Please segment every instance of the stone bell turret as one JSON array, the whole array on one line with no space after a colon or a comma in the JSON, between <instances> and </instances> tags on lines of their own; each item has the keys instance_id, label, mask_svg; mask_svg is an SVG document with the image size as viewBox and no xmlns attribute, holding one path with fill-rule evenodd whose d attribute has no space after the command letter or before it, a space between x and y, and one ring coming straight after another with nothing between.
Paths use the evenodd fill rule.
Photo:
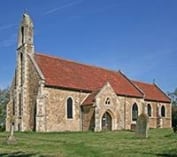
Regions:
<instances>
[{"instance_id":1,"label":"stone bell turret","mask_svg":"<svg viewBox=\"0 0 177 157\"><path fill-rule=\"evenodd\" d=\"M15 130L25 131L30 130L31 130L31 117L30 113L31 107L29 95L30 91L30 86L31 64L30 57L32 57L34 53L33 34L33 24L32 20L28 14L24 13L22 17L22 20L19 27L18 39L17 52L17 58L16 77L16 81L15 100L16 111L15 115L16 119L15 124Z\"/></svg>"},{"instance_id":2,"label":"stone bell turret","mask_svg":"<svg viewBox=\"0 0 177 157\"><path fill-rule=\"evenodd\" d=\"M18 49L26 44L31 45L33 45L33 23L31 17L26 13L24 13L22 19L19 29L18 42L18 47L17 47Z\"/></svg>"}]
</instances>

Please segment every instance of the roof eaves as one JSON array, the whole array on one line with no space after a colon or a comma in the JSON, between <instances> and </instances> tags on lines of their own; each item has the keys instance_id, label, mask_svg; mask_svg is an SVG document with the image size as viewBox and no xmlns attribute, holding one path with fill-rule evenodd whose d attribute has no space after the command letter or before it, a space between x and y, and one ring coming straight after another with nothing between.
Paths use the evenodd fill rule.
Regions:
<instances>
[{"instance_id":1,"label":"roof eaves","mask_svg":"<svg viewBox=\"0 0 177 157\"><path fill-rule=\"evenodd\" d=\"M45 87L59 89L69 90L82 92L89 93L93 91L90 90L83 89L75 88L67 87L61 86L53 85L46 83L45 82Z\"/></svg>"},{"instance_id":2,"label":"roof eaves","mask_svg":"<svg viewBox=\"0 0 177 157\"><path fill-rule=\"evenodd\" d=\"M148 98L146 98L145 101L149 101L158 102L167 103L171 103L171 101L159 100L152 99Z\"/></svg>"},{"instance_id":3,"label":"roof eaves","mask_svg":"<svg viewBox=\"0 0 177 157\"><path fill-rule=\"evenodd\" d=\"M143 98L143 96L132 95L128 94L130 95L122 94L115 94L118 96L128 97L133 98Z\"/></svg>"}]
</instances>

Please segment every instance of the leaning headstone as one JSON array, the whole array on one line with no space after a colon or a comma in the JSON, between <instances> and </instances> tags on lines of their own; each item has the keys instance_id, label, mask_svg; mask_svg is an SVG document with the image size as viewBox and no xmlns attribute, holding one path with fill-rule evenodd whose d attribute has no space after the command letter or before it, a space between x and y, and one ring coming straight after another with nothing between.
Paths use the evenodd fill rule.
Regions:
<instances>
[{"instance_id":1,"label":"leaning headstone","mask_svg":"<svg viewBox=\"0 0 177 157\"><path fill-rule=\"evenodd\" d=\"M8 135L7 144L16 144L17 143L16 139L14 135L14 123L12 123L11 126L10 132L10 136L9 137Z\"/></svg>"},{"instance_id":2,"label":"leaning headstone","mask_svg":"<svg viewBox=\"0 0 177 157\"><path fill-rule=\"evenodd\" d=\"M148 126L148 122L149 120L147 115L143 113L141 114L140 114L137 120L135 134L136 132L136 136L139 137L147 138L148 136L148 128L149 130Z\"/></svg>"}]
</instances>

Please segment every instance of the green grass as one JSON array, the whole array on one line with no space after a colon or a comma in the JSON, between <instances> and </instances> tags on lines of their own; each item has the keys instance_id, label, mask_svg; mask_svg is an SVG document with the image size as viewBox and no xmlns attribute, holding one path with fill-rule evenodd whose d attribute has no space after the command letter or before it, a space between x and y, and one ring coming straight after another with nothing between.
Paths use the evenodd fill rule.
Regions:
<instances>
[{"instance_id":1,"label":"green grass","mask_svg":"<svg viewBox=\"0 0 177 157\"><path fill-rule=\"evenodd\" d=\"M14 134L17 140L17 144L9 145L5 142L9 133L1 132L0 135L0 156L7 156L24 157L22 156L30 157L34 156L35 157L53 156L62 157L119 157L123 156L128 157L128 156L132 157L135 156L139 157L146 156L166 156L173 157L177 156L177 134L174 134L171 129L153 129L149 131L149 137L146 139L136 138L134 132L127 131L105 132L96 133L92 132L75 132L53 133L36 133L30 132L22 133L18 132Z\"/></svg>"}]
</instances>

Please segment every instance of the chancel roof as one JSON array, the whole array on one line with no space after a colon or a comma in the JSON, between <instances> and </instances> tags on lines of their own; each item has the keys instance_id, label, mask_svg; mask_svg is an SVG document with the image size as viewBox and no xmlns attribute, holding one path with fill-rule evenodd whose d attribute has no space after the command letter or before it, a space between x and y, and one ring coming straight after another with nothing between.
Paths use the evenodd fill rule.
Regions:
<instances>
[{"instance_id":1,"label":"chancel roof","mask_svg":"<svg viewBox=\"0 0 177 157\"><path fill-rule=\"evenodd\" d=\"M118 71L114 71L94 66L79 63L72 61L66 60L58 57L54 57L42 54L35 54L35 59L43 75L44 75L45 81L46 86L56 87L82 91L88 92L92 92L96 91L104 86L106 82L109 82L116 94L118 95L143 98L144 93L148 100L149 99L156 100L169 101L168 97L158 88L153 85L140 83L138 82L133 81L133 82L126 77L122 72ZM153 90L152 94L149 90Z\"/></svg>"},{"instance_id":2,"label":"chancel roof","mask_svg":"<svg viewBox=\"0 0 177 157\"><path fill-rule=\"evenodd\" d=\"M146 83L138 81L131 81L136 85L143 91L145 100L157 101L164 102L170 102L170 98L155 84Z\"/></svg>"}]
</instances>

